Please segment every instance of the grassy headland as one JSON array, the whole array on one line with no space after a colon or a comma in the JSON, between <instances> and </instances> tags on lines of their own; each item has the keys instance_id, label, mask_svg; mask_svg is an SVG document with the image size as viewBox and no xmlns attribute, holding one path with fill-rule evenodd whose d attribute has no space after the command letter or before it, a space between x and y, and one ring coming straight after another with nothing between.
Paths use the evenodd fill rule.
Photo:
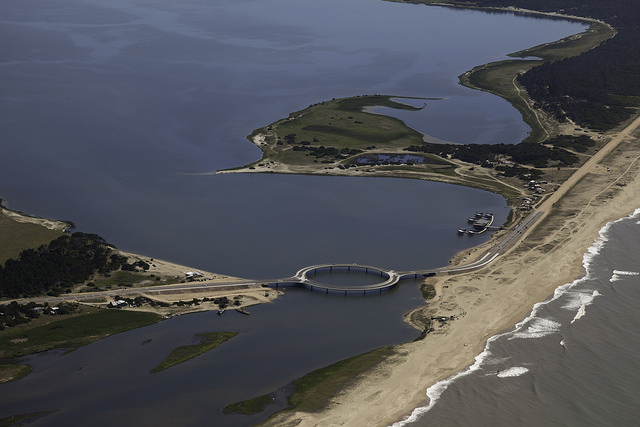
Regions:
<instances>
[{"instance_id":1,"label":"grassy headland","mask_svg":"<svg viewBox=\"0 0 640 427\"><path fill-rule=\"evenodd\" d=\"M25 249L36 248L42 245L46 245L53 240L63 235L65 230L72 225L61 221L48 220L27 215L7 209L1 205L2 199L0 199L0 265L4 264L8 259L15 258Z\"/></svg>"},{"instance_id":2,"label":"grassy headland","mask_svg":"<svg viewBox=\"0 0 640 427\"><path fill-rule=\"evenodd\" d=\"M254 131L249 137L264 153L260 160L249 165L220 172L225 173L236 172L347 175L393 177L423 179L458 184L482 189L501 194L515 203L518 198L528 195L518 179L502 176L468 162L461 161L451 156L425 152L407 151L425 143L422 134L406 126L401 120L367 111L374 107L385 107L414 111L422 108L398 102L403 98L384 95L374 95L337 99L318 103L291 114L286 118Z\"/></svg>"},{"instance_id":3,"label":"grassy headland","mask_svg":"<svg viewBox=\"0 0 640 427\"><path fill-rule=\"evenodd\" d=\"M364 108L376 106L415 111L419 108L393 101L389 96L374 95L337 99L318 103L298 112L291 113L288 118L280 120L264 128L254 131L248 138L257 143L264 153L263 160L247 166L250 167L259 165L265 160L294 165L316 164L320 168L337 162L343 167L350 164L348 160L366 151L379 150L397 151L408 145L422 140L422 134L405 126L403 122L391 117L363 112Z\"/></svg>"},{"instance_id":4,"label":"grassy headland","mask_svg":"<svg viewBox=\"0 0 640 427\"><path fill-rule=\"evenodd\" d=\"M397 119L367 111L376 106L410 110L420 109L401 102L403 98L386 95L359 96L320 102L253 132L248 138L263 151L262 159L251 164L223 172L255 172L375 176L423 179L458 184L487 190L504 196L512 208L517 208L524 197L534 196L534 192L523 187L522 182L540 178L550 183L544 191L553 190L598 149L598 134L558 121L537 109L524 90L517 84L517 77L537 65L576 56L595 47L616 34L612 27L598 21L590 20L590 27L587 31L560 40L510 54L514 58L541 58L507 60L480 66L460 76L460 82L471 88L488 91L504 98L520 111L524 120L532 129L529 137L515 148L511 147L486 149L477 145L438 144L425 142L424 136ZM587 138L590 148L578 152L562 145L562 138ZM468 147L473 154L473 159L465 152ZM434 99L414 98L429 101Z\"/></svg>"},{"instance_id":5,"label":"grassy headland","mask_svg":"<svg viewBox=\"0 0 640 427\"><path fill-rule=\"evenodd\" d=\"M516 58L531 58L536 57L541 59L519 59L499 61L479 66L465 73L459 77L461 84L468 87L489 92L506 99L510 103L522 114L523 120L533 129L526 141L533 142L542 142L555 135L561 134L563 130L558 122L549 118L540 111L534 108L524 89L520 87L516 81L516 77L545 62L549 62L577 56L591 49L614 36L617 32L608 25L598 22L592 22L588 31L559 40L507 55Z\"/></svg>"}]
</instances>

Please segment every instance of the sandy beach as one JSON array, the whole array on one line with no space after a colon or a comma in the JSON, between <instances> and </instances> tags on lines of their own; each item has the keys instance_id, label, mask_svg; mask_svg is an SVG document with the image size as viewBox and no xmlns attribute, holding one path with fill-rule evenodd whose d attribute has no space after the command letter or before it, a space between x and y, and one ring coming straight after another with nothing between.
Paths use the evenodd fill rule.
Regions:
<instances>
[{"instance_id":1,"label":"sandy beach","mask_svg":"<svg viewBox=\"0 0 640 427\"><path fill-rule=\"evenodd\" d=\"M637 145L640 117L622 128L603 136L609 142L564 183L558 190L541 201L536 210L544 213L544 217L523 234L523 240L484 269L472 273L428 278L436 286L437 296L423 309L409 318L429 316L455 316L455 320L434 325L435 330L423 340L399 346L397 356L335 397L327 409L318 413L283 413L268 421L267 425L332 426L385 426L401 420L410 415L414 408L428 404L426 389L441 380L448 378L472 364L491 336L511 328L528 314L535 303L545 300L560 286L580 278L584 272L582 265L583 256L606 223L629 214L639 207L640 193L640 149ZM478 257L486 247L467 253L467 263ZM497 243L495 239L486 245Z\"/></svg>"},{"instance_id":2,"label":"sandy beach","mask_svg":"<svg viewBox=\"0 0 640 427\"><path fill-rule=\"evenodd\" d=\"M126 309L141 311L151 311L168 317L202 311L219 310L219 305L213 301L217 298L225 297L235 302L231 309L249 307L256 304L272 302L280 294L276 290L265 288L250 280L205 271L163 260L149 258L141 255L122 251L117 251L122 255L127 256L130 264L139 261L147 262L151 267L144 273L165 279L179 279L183 282L170 285L156 285L153 280L140 281L136 286L124 290L102 291L101 295L108 295L99 302L92 301L90 305L104 306L115 300L116 295L131 297L142 296L158 302L171 304L182 301L202 300L198 305L172 306L167 307L144 305L140 307L132 307ZM187 272L198 272L198 277L192 281L184 281ZM67 298L75 296L71 293ZM205 297L210 301L202 301Z\"/></svg>"}]
</instances>

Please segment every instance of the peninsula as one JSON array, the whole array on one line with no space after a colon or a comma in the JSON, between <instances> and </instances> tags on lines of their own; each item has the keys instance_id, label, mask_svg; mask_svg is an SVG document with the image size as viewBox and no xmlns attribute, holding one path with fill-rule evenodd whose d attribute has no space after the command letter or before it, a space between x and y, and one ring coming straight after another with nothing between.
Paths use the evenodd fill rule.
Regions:
<instances>
[{"instance_id":1,"label":"peninsula","mask_svg":"<svg viewBox=\"0 0 640 427\"><path fill-rule=\"evenodd\" d=\"M618 33L601 21L589 19L589 31L551 44L512 54L520 58L536 56L542 60L515 60L481 66L459 77L463 84L505 97L520 110L533 133L518 149L479 147L470 158L461 145L431 142L396 119L373 113L370 108L380 107L413 110L435 100L384 95L369 95L322 101L252 133L249 138L264 152L262 160L243 167L216 173L284 173L396 177L440 181L479 188L502 194L514 210L508 225L514 227L533 214L540 215L534 225L524 228L517 241L481 270L452 275L436 275L425 280L435 291L427 305L407 315L407 321L422 331L430 329L425 339L384 350L384 357L353 378L320 405L324 410L296 410L278 414L266 422L270 425L388 425L410 414L413 408L425 403L424 389L470 365L489 337L523 319L533 304L546 298L555 288L582 275L581 259L603 224L636 210L640 187L640 150L638 143L640 119L624 116L639 105L634 97L618 97L614 119L607 115L608 127L589 120L579 121L552 109L551 100L536 101L519 77L538 64L583 54ZM506 236L505 230L484 246L455 256L451 261L451 266L473 264ZM178 300L192 294L193 290L157 287L156 293ZM153 261L147 257L128 254L132 263ZM429 322L432 317L456 319L434 325ZM227 278L204 272L204 276L224 282ZM106 296L99 302L105 304L116 295Z\"/></svg>"},{"instance_id":2,"label":"peninsula","mask_svg":"<svg viewBox=\"0 0 640 427\"><path fill-rule=\"evenodd\" d=\"M535 66L581 55L618 34L611 26L594 19L584 19L591 24L588 31L556 42L510 55L521 58L535 56L541 60L514 60L480 66L460 76L461 83L473 88L489 91L508 100L520 111L532 130L528 139L519 144L521 150L505 147L496 148L461 146L474 152L474 157L463 157L460 145L432 143L394 119L373 114L371 107L414 109L399 97L375 95L323 101L255 131L248 137L264 152L261 160L241 168L218 172L285 173L397 177L434 180L482 188L504 195L513 210L509 225L516 228L526 216L539 215L539 221L520 229L518 242L481 271L452 275L437 275L425 281L436 290L428 305L409 314L406 319L418 329L430 331L426 339L396 347L391 355L343 385L341 391L319 404L324 410L304 410L302 405L275 415L265 425L388 425L409 415L413 409L425 403L427 388L469 366L491 336L512 326L529 312L534 304L547 298L557 287L581 277L583 255L606 223L633 212L640 194L640 150L638 143L640 120L637 116L637 101L628 99L619 107L609 107L620 112L616 122L610 118L582 120L580 125L567 114L561 115L531 98L520 77ZM472 263L501 241L506 233L496 233L492 241L474 250L459 254L450 262L454 265ZM432 318L455 319L434 325ZM552 16L563 16L556 12L546 12ZM468 3L454 5L468 8Z\"/></svg>"}]
</instances>

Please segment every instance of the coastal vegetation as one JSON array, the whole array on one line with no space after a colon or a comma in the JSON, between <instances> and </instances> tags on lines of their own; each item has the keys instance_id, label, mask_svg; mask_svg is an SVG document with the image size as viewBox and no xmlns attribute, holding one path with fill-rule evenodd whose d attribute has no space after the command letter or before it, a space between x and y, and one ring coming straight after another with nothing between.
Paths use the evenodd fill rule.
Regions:
<instances>
[{"instance_id":1,"label":"coastal vegetation","mask_svg":"<svg viewBox=\"0 0 640 427\"><path fill-rule=\"evenodd\" d=\"M400 120L371 113L373 106L382 106L412 110L419 108L400 102L402 98L383 95L359 96L320 102L252 133L249 137L264 152L261 160L238 170L246 171L295 173L351 174L419 178L455 183L484 189L502 194L514 208L526 192L518 189L517 179L524 182L543 179L560 183L599 149L600 132L628 118L640 104L638 95L622 96L625 76L624 67L618 69L618 93L610 89L606 104L594 102L598 86L582 89L581 98L574 95L561 95L564 104L534 96L537 87L547 87L549 81L536 77L536 85L530 77L559 63L565 64L594 52L608 51L612 40L619 40L622 29L591 19L588 31L561 40L510 54L515 59L479 66L459 77L461 83L472 88L488 91L506 99L518 109L532 129L528 138L518 144L454 144L425 142L420 134L407 127ZM513 6L552 12L597 17L608 21L613 7L572 7L559 9L552 2L535 3L520 1ZM450 3L461 7L505 7L500 0ZM582 61L580 66L563 70L561 76L581 82L571 84L574 88L585 83L580 79L574 79L586 66ZM578 119L578 109L593 109L587 121ZM626 19L625 32L634 31ZM418 0L414 3L435 3L428 0ZM606 67L606 62L599 62L596 68ZM631 70L634 61L627 62ZM571 106L565 104L571 98Z\"/></svg>"},{"instance_id":2,"label":"coastal vegetation","mask_svg":"<svg viewBox=\"0 0 640 427\"><path fill-rule=\"evenodd\" d=\"M39 316L28 323L5 329L0 334L0 358L3 362L0 366L0 382L4 382L16 380L30 373L30 366L14 362L21 357L54 349L63 349L72 350L112 335L152 324L157 322L162 318L155 313L123 311L112 311L77 305L73 304L73 312L61 318L60 315L50 316ZM6 310L6 306L1 309Z\"/></svg>"},{"instance_id":3,"label":"coastal vegetation","mask_svg":"<svg viewBox=\"0 0 640 427\"><path fill-rule=\"evenodd\" d=\"M530 140L515 146L476 146L424 143L420 134L408 128L399 120L362 111L365 106L377 105L411 110L416 108L396 102L389 96L364 96L321 102L253 133L251 137L265 153L263 159L248 167L254 168L270 164L313 165L317 170L361 168L374 173L386 173L407 176L406 171L423 173L428 177L458 178L458 182L475 186L479 183L502 194L517 194L499 179L469 176L469 170L477 165L496 170L496 177L528 179L542 177L545 169L572 166L584 160L578 154L590 154L599 147L589 135L554 135L539 119L535 111L540 108L560 123L570 121L595 130L610 129L633 114L640 105L640 87L636 78L640 55L634 47L638 34L637 24L631 20L638 16L637 5L617 0L595 3L564 0L562 12L598 17L614 24L619 34L606 42L613 34L603 26L595 23L582 37L565 40L564 46L575 52L559 54L558 45L540 49L534 54L544 61L510 61L477 68L461 78L465 84L500 94L517 106L534 129ZM13 298L47 293L56 294L70 291L74 284L85 282L96 272L104 275L121 269L115 283L130 282L125 261L111 253L110 246L98 236L79 233L60 237L57 231L46 237L35 237L25 228L18 255L15 248L0 254L0 296ZM0 357L11 358L53 348L74 348L109 335L158 321L159 317L151 314L81 308L66 319L39 318L28 325L19 325L0 334ZM294 382L295 391L289 399L291 410L318 410L327 404L332 396L352 383L355 379L395 353L391 348L384 348L317 370ZM156 372L201 354L232 337L221 338L213 333L197 334L203 340L197 345L180 347L168 356L166 365L153 368ZM502 7L513 6L558 12L559 3L546 0L480 0L459 4ZM358 162L372 154L374 160L404 151L416 152L421 159L396 164L388 159L364 164ZM10 364L0 367L14 379L29 369ZM525 88L534 102L533 109L520 95L513 79ZM270 396L266 395L255 399L255 411L267 404ZM462 165L466 167L467 177L457 175ZM532 49L511 56L532 56ZM144 264L136 264L131 270L145 271ZM230 412L239 412L243 406L230 406ZM68 266L58 271L57 264ZM623 12L622 6L633 10ZM506 159L510 163L496 164Z\"/></svg>"},{"instance_id":4,"label":"coastal vegetation","mask_svg":"<svg viewBox=\"0 0 640 427\"><path fill-rule=\"evenodd\" d=\"M37 249L27 249L22 251L17 259L10 259L5 262L4 266L0 266L0 297L7 298L14 298L34 296L43 294L56 295L71 290L72 285L86 281L97 271L104 274L121 268L126 260L115 254L102 238L93 234L76 233L61 236L46 245L42 245Z\"/></svg>"},{"instance_id":5,"label":"coastal vegetation","mask_svg":"<svg viewBox=\"0 0 640 427\"><path fill-rule=\"evenodd\" d=\"M477 166L495 171L494 177L517 177L524 181L541 178L555 170L568 169L569 173L555 175L561 182L571 174L571 170L583 163L600 148L598 132L611 129L630 117L640 106L640 92L636 77L640 62L640 51L632 51L639 34L628 38L635 30L638 13L628 13L628 2L614 1L604 7L594 2L519 0L480 0L475 2L453 2L462 7L511 6L600 18L615 25L616 29L600 22L592 22L587 32L557 42L512 54L516 58L540 57L539 60L520 59L481 66L460 77L461 82L470 87L489 91L507 99L520 111L532 130L528 139L516 145L480 145L432 144L415 137L409 139L419 142L400 147L400 138L369 144L340 145L338 150L329 152L326 147L339 147L323 142L323 150L318 150L319 136L300 138L304 131L312 130L339 133L334 128L338 110L334 104L327 104L330 109L321 116L308 109L292 114L286 119L254 132L250 137L263 151L263 158L250 167L260 171L306 173L337 173L358 166L361 173L395 176L410 176L406 170L416 171L415 163L394 164L388 163L382 167L379 163L358 165L357 161L370 154L396 154L398 149L426 155L433 159L442 159L448 166L412 175L436 180L435 174L452 177L464 170L468 180L453 180L469 185L483 178L486 186L502 194L509 181L469 174ZM306 385L329 384L323 381L323 372L332 372L330 367L312 372L296 385L296 393L289 400L293 410L310 411L326 406L330 398L346 387L343 383L325 398L319 398L315 392L305 393ZM316 163L315 171L309 169L277 167L290 160L284 154L273 155L277 151L293 150L295 143L305 147L297 149L296 165ZM432 288L422 288L425 299L432 298ZM358 124L365 128L370 121L358 117ZM419 0L415 3L436 3ZM280 127L286 123L286 132Z\"/></svg>"},{"instance_id":6,"label":"coastal vegetation","mask_svg":"<svg viewBox=\"0 0 640 427\"><path fill-rule=\"evenodd\" d=\"M480 66L460 77L461 83L473 88L489 91L506 99L519 109L532 131L527 139L518 144L458 144L425 142L421 134L407 127L399 120L372 113L372 107L381 106L414 110L419 108L399 102L403 99L386 95L358 96L318 103L252 133L249 138L263 150L263 159L239 170L253 170L261 172L355 174L417 178L449 182L485 189L503 195L514 208L525 192L515 189L519 186L512 178L527 182L531 180L545 179L561 182L599 148L596 142L598 135L587 130L562 127L563 118L539 115L540 106L531 102L523 89L516 82L520 76L537 66L579 56L585 52L589 52L616 34L613 28L601 22L592 21L589 29L581 34L511 54L515 59ZM478 166L487 170L475 170Z\"/></svg>"},{"instance_id":7,"label":"coastal vegetation","mask_svg":"<svg viewBox=\"0 0 640 427\"><path fill-rule=\"evenodd\" d=\"M548 46L543 46L541 51L525 50L527 56L538 56L544 60L536 63L522 62L523 69L512 74L525 89L528 95L533 101L533 107L544 111L559 122L571 122L584 127L602 131L611 129L635 114L640 104L640 84L636 78L640 63L640 52L635 48L640 34L638 19L640 15L640 4L624 0L594 1L564 0L477 0L473 1L448 1L450 5L462 7L495 8L514 10L523 9L562 15L569 15L600 20L612 26L615 30L605 28L595 21L588 32L568 39L569 44L561 44L559 54L548 55ZM498 85L486 77L488 68L484 66L474 69L480 73L469 80L473 86L494 91ZM414 3L434 4L434 0L410 0ZM595 41L596 48L590 48L587 44ZM585 49L575 47L586 41ZM488 85L478 84L481 80L489 81ZM512 62L506 65L512 68L516 63ZM498 68L505 63L497 63ZM513 101L513 96L506 99Z\"/></svg>"},{"instance_id":8,"label":"coastal vegetation","mask_svg":"<svg viewBox=\"0 0 640 427\"><path fill-rule=\"evenodd\" d=\"M420 285L420 289L423 297L426 301L428 301L432 299L436 296L436 291L434 285L429 283L424 283Z\"/></svg>"},{"instance_id":9,"label":"coastal vegetation","mask_svg":"<svg viewBox=\"0 0 640 427\"><path fill-rule=\"evenodd\" d=\"M288 400L292 410L307 411L316 411L326 406L330 399L357 379L359 375L371 370L387 359L396 354L392 347L384 347L354 357L343 360L323 368L314 371L298 379L293 382L294 390Z\"/></svg>"},{"instance_id":10,"label":"coastal vegetation","mask_svg":"<svg viewBox=\"0 0 640 427\"><path fill-rule=\"evenodd\" d=\"M43 316L26 324L4 330L0 335L0 359L13 359L27 355L58 348L73 349L90 343L111 335L148 325L158 322L162 318L155 313L118 310L106 310L83 306L78 308L76 312L62 318L51 316Z\"/></svg>"},{"instance_id":11,"label":"coastal vegetation","mask_svg":"<svg viewBox=\"0 0 640 427\"><path fill-rule=\"evenodd\" d=\"M19 379L29 374L32 370L31 365L26 365L11 363L6 364L0 364L0 384Z\"/></svg>"},{"instance_id":12,"label":"coastal vegetation","mask_svg":"<svg viewBox=\"0 0 640 427\"><path fill-rule=\"evenodd\" d=\"M356 381L359 376L374 369L382 362L397 354L393 347L383 347L357 356L346 359L316 370L292 382L294 390L288 399L289 406L285 411L302 411L313 412L324 408L337 393ZM262 412L267 405L273 401L270 395L264 395L228 405L224 409L224 413L239 413L250 414Z\"/></svg>"},{"instance_id":13,"label":"coastal vegetation","mask_svg":"<svg viewBox=\"0 0 640 427\"><path fill-rule=\"evenodd\" d=\"M517 59L506 60L480 65L465 73L459 77L460 83L468 87L489 92L504 98L520 112L524 121L532 130L524 142L542 142L549 138L553 133L561 132L560 123L556 123L555 119L548 120L525 94L525 89L518 85L520 77L528 71L541 64L575 56L585 52L589 50L614 36L615 32L610 26L597 22L593 22L588 30L578 35L568 37L555 42L508 54L507 56Z\"/></svg>"},{"instance_id":14,"label":"coastal vegetation","mask_svg":"<svg viewBox=\"0 0 640 427\"><path fill-rule=\"evenodd\" d=\"M353 159L357 154L370 150L392 150L421 140L422 134L405 126L402 121L388 116L368 113L362 110L366 107L381 106L412 111L421 109L395 101L389 96L371 95L373 96L360 96L324 101L297 112L291 113L288 118L280 120L263 129L255 130L249 138L256 141L265 154L263 160L291 164L323 163L327 164L346 159ZM350 162L341 162L345 167Z\"/></svg>"},{"instance_id":15,"label":"coastal vegetation","mask_svg":"<svg viewBox=\"0 0 640 427\"><path fill-rule=\"evenodd\" d=\"M239 402L233 403L225 406L222 412L225 414L237 414L250 415L259 413L264 411L268 405L274 403L274 399L271 394L267 394Z\"/></svg>"},{"instance_id":16,"label":"coastal vegetation","mask_svg":"<svg viewBox=\"0 0 640 427\"><path fill-rule=\"evenodd\" d=\"M72 234L64 234L51 241L36 248L23 249L16 258L10 258L0 265L0 298L23 298L41 295L56 296L74 291L94 292L115 287L130 287L143 281L149 281L153 284L164 284L176 282L175 278L162 278L152 274L148 275L142 274L149 270L151 260L147 261L139 259L130 262L128 257L123 255L98 235L77 232ZM30 244L23 241L22 246Z\"/></svg>"},{"instance_id":17,"label":"coastal vegetation","mask_svg":"<svg viewBox=\"0 0 640 427\"><path fill-rule=\"evenodd\" d=\"M20 426L34 421L40 418L55 412L56 411L42 411L38 412L23 414L19 414L0 419L0 427Z\"/></svg>"},{"instance_id":18,"label":"coastal vegetation","mask_svg":"<svg viewBox=\"0 0 640 427\"><path fill-rule=\"evenodd\" d=\"M516 207L522 198L530 196L532 192L521 184L548 176L550 180L559 181L566 177L559 170L575 167L585 161L598 148L591 134L563 135L549 139L543 144L524 141L518 144L469 144L433 143L424 141L422 135L409 128L399 120L371 112L370 107L377 105L393 105L410 110L416 108L394 102L391 96L375 95L332 100L308 107L253 133L250 137L263 151L262 160L237 170L245 172L255 171L261 172L350 174L425 179L459 184L483 189L503 195L511 206ZM373 145L369 136L380 131L381 126L393 129L387 140L379 137ZM349 129L357 123L360 134Z\"/></svg>"},{"instance_id":19,"label":"coastal vegetation","mask_svg":"<svg viewBox=\"0 0 640 427\"><path fill-rule=\"evenodd\" d=\"M17 258L22 250L32 248L36 248L42 245L45 245L64 234L63 230L67 225L63 223L59 224L58 229L45 227L34 218L34 222L21 221L17 221L10 216L14 213L1 206L2 200L0 198L0 230L3 230L0 234L0 266L10 258ZM31 219L32 217L16 213L15 217L18 215L23 218Z\"/></svg>"},{"instance_id":20,"label":"coastal vegetation","mask_svg":"<svg viewBox=\"0 0 640 427\"><path fill-rule=\"evenodd\" d=\"M197 333L194 338L200 340L197 344L181 346L176 348L157 366L151 370L151 373L156 373L191 359L204 353L214 348L237 335L237 332L206 332L206 333Z\"/></svg>"}]
</instances>

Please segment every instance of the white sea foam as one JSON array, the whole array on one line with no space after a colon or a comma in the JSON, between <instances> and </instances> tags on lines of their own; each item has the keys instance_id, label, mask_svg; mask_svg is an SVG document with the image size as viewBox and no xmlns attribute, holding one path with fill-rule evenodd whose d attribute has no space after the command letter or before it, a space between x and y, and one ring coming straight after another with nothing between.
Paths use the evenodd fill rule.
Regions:
<instances>
[{"instance_id":1,"label":"white sea foam","mask_svg":"<svg viewBox=\"0 0 640 427\"><path fill-rule=\"evenodd\" d=\"M570 291L566 292L564 302L561 308L571 311L575 311L579 309L582 305L586 303L590 303L593 299L595 291L599 295L598 291L590 290L583 290L579 291Z\"/></svg>"},{"instance_id":2,"label":"white sea foam","mask_svg":"<svg viewBox=\"0 0 640 427\"><path fill-rule=\"evenodd\" d=\"M529 369L524 367L512 367L504 370L501 370L497 375L497 377L502 378L517 377L523 375L528 372L529 372Z\"/></svg>"},{"instance_id":3,"label":"white sea foam","mask_svg":"<svg viewBox=\"0 0 640 427\"><path fill-rule=\"evenodd\" d=\"M615 282L619 280L620 280L620 276L635 276L640 275L640 273L639 272L629 271L613 270L613 273L611 279L610 277L610 282Z\"/></svg>"},{"instance_id":4,"label":"white sea foam","mask_svg":"<svg viewBox=\"0 0 640 427\"><path fill-rule=\"evenodd\" d=\"M540 318L532 318L525 330L521 328L517 331L513 332L509 338L509 340L516 339L521 339L540 338L557 332L560 328L561 324L550 319Z\"/></svg>"},{"instance_id":5,"label":"white sea foam","mask_svg":"<svg viewBox=\"0 0 640 427\"><path fill-rule=\"evenodd\" d=\"M627 271L615 270L612 272L615 274L622 275L635 276L640 275L640 272L631 271Z\"/></svg>"},{"instance_id":6,"label":"white sea foam","mask_svg":"<svg viewBox=\"0 0 640 427\"><path fill-rule=\"evenodd\" d=\"M426 394L429 399L429 404L426 406L415 408L411 414L411 415L402 420L395 423L390 427L402 427L409 423L417 421L421 416L429 411L435 404L442 394L453 381L468 375L479 369L482 364L491 354L489 347L491 342L506 334L499 334L488 339L484 349L480 354L475 357L475 362L465 370L461 371L449 378L437 382L426 390Z\"/></svg>"},{"instance_id":7,"label":"white sea foam","mask_svg":"<svg viewBox=\"0 0 640 427\"><path fill-rule=\"evenodd\" d=\"M594 291L593 291L591 295L586 298L583 299L581 304L576 314L572 320L571 322L572 324L577 320L584 316L586 313L586 307L592 303L594 298L600 295L602 295L596 290Z\"/></svg>"},{"instance_id":8,"label":"white sea foam","mask_svg":"<svg viewBox=\"0 0 640 427\"><path fill-rule=\"evenodd\" d=\"M640 217L640 207L629 216L608 223L600 229L599 235L583 257L583 266L586 272L585 276L572 282L558 287L554 292L554 296L548 300L534 305L530 315L516 325L513 332L508 332L491 337L487 342L483 351L475 359L475 363L465 370L458 373L447 379L438 382L427 389L426 394L430 400L428 405L414 409L410 416L393 424L392 427L402 427L417 420L431 409L449 385L458 379L468 375L479 369L484 360L490 355L489 346L495 340L506 335L512 336L519 333L527 338L531 338L532 334L528 334L520 330L529 322L533 323L527 327L528 331L532 327L545 335L556 332L559 328L560 324L549 319L538 319L542 322L531 322L536 318L539 308L559 298L573 287L590 279L591 275L591 262L599 253L608 240L610 227L617 222L630 218ZM559 344L565 346L564 338ZM598 296L597 292L593 292L592 296Z\"/></svg>"}]
</instances>

